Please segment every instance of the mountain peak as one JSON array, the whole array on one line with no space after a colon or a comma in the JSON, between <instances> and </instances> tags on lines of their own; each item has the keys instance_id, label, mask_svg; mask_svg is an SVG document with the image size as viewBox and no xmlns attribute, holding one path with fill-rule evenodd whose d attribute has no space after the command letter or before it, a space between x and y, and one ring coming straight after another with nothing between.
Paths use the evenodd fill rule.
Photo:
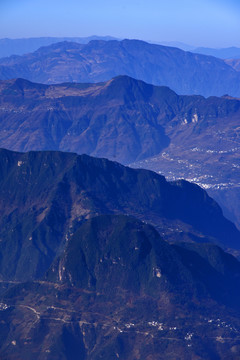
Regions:
<instances>
[{"instance_id":1,"label":"mountain peak","mask_svg":"<svg viewBox=\"0 0 240 360\"><path fill-rule=\"evenodd\" d=\"M114 97L124 96L124 100L135 101L141 101L148 102L150 98L157 96L160 99L168 98L173 97L177 97L176 93L168 87L164 86L154 86L145 82L126 75L119 75L106 82L103 88L104 89L109 91L111 96Z\"/></svg>"},{"instance_id":2,"label":"mountain peak","mask_svg":"<svg viewBox=\"0 0 240 360\"><path fill-rule=\"evenodd\" d=\"M2 95L12 98L13 96L15 97L20 95L21 96L25 96L27 91L27 95L29 98L39 96L40 94L43 95L48 86L47 85L34 83L25 79L21 78L17 78L9 80L5 82L0 81L0 94L2 91Z\"/></svg>"},{"instance_id":3,"label":"mountain peak","mask_svg":"<svg viewBox=\"0 0 240 360\"><path fill-rule=\"evenodd\" d=\"M72 41L68 41L66 40L64 41L55 43L45 46L43 46L36 50L33 54L46 54L52 51L62 51L78 49L81 50L84 45L85 44L80 44Z\"/></svg>"}]
</instances>

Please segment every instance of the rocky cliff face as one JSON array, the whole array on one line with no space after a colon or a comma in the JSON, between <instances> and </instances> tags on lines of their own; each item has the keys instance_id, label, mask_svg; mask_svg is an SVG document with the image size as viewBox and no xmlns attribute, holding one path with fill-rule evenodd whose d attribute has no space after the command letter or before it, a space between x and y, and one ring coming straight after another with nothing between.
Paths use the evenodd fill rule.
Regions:
<instances>
[{"instance_id":1,"label":"rocky cliff face","mask_svg":"<svg viewBox=\"0 0 240 360\"><path fill-rule=\"evenodd\" d=\"M233 67L236 71L240 71L240 59L238 58L236 59L227 59L226 58L225 63Z\"/></svg>"}]
</instances>

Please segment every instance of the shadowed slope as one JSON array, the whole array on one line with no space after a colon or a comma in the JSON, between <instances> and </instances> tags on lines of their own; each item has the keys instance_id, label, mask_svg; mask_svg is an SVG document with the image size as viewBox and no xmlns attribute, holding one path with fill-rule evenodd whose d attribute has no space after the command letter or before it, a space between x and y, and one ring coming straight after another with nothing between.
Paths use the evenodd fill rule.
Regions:
<instances>
[{"instance_id":1,"label":"shadowed slope","mask_svg":"<svg viewBox=\"0 0 240 360\"><path fill-rule=\"evenodd\" d=\"M199 187L183 181L172 183L167 182L165 178L149 171L143 170L134 170L104 159L93 158L86 155L79 156L75 154L56 152L32 152L24 154L0 150L0 167L2 176L0 182L0 213L1 217L0 248L1 253L0 266L0 272L3 279L21 279L26 277L26 271L30 278L40 277L49 266L57 254L62 251L66 240L72 232L76 230L83 220L98 214L129 214L155 225L165 238L172 241L176 240L213 241L227 248L239 249L239 233L233 224L224 218L218 205Z\"/></svg>"}]
</instances>

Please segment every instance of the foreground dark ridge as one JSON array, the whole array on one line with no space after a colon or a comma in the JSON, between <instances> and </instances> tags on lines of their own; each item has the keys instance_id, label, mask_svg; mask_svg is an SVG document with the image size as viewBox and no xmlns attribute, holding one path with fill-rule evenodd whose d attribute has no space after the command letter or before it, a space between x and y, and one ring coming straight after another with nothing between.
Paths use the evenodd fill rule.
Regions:
<instances>
[{"instance_id":1,"label":"foreground dark ridge","mask_svg":"<svg viewBox=\"0 0 240 360\"><path fill-rule=\"evenodd\" d=\"M183 241L212 242L220 245L224 248L240 249L240 233L232 223L223 217L220 207L201 188L185 181L167 182L164 177L147 170L135 170L107 160L94 158L84 155L56 152L40 152L18 153L1 149L0 154L0 169L1 173L0 186L0 236L1 240L0 245L1 256L0 265L0 273L3 280L22 280L27 278L32 279L41 277L64 246L69 237L85 219L100 214L128 214L155 225L164 239L171 241Z\"/></svg>"},{"instance_id":2,"label":"foreground dark ridge","mask_svg":"<svg viewBox=\"0 0 240 360\"><path fill-rule=\"evenodd\" d=\"M223 359L238 359L240 338L239 306L240 294L239 290L240 264L236 259L213 244L181 244L171 246L162 240L154 228L129 216L119 215L106 215L93 218L83 223L68 241L63 253L57 257L42 280L14 285L2 295L0 307L1 322L0 355L2 359L35 359L108 360L118 358L126 360L139 359L197 359L202 360Z\"/></svg>"},{"instance_id":3,"label":"foreground dark ridge","mask_svg":"<svg viewBox=\"0 0 240 360\"><path fill-rule=\"evenodd\" d=\"M119 358L126 360L150 358L154 360L164 359L235 360L239 354L240 338L239 306L240 302L240 264L236 258L226 253L218 246L239 248L240 235L235 226L223 217L221 209L201 188L185 181L167 182L164 177L148 170L135 170L105 159L94 158L86 155L50 151L21 153L0 149L0 295L0 358L6 360L31 359L46 360L94 360Z\"/></svg>"},{"instance_id":4,"label":"foreground dark ridge","mask_svg":"<svg viewBox=\"0 0 240 360\"><path fill-rule=\"evenodd\" d=\"M191 53L175 48L152 44L137 40L125 40L119 41L115 40L111 41L94 40L85 45L72 42L63 42L43 47L32 53L21 56L13 56L0 60L0 79L7 79L19 77L36 82L44 83L81 82L94 82L105 81L119 75L127 75L147 82L156 85L168 86L178 93L183 94L201 94L205 96L221 96L227 93L233 96L240 96L240 74L222 60L215 57Z\"/></svg>"}]
</instances>

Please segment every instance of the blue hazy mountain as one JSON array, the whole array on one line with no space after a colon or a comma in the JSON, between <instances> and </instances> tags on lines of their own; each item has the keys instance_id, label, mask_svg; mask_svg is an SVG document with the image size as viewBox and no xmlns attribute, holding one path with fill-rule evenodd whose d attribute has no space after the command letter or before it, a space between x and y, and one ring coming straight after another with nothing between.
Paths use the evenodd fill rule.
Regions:
<instances>
[{"instance_id":1,"label":"blue hazy mountain","mask_svg":"<svg viewBox=\"0 0 240 360\"><path fill-rule=\"evenodd\" d=\"M67 41L71 42L75 42L85 44L92 40L103 40L107 41L117 39L110 36L98 36L94 35L87 37L50 37L28 38L12 39L6 38L0 39L0 58L9 56L14 55L22 55L31 52L35 51L42 46L47 46L59 42Z\"/></svg>"},{"instance_id":2,"label":"blue hazy mountain","mask_svg":"<svg viewBox=\"0 0 240 360\"><path fill-rule=\"evenodd\" d=\"M12 56L0 60L0 78L5 79L22 77L31 81L49 84L65 82L94 82L105 81L119 75L127 75L147 82L152 84L168 86L180 94L200 94L206 96L214 95L219 96L226 94L233 96L240 96L240 74L222 60L209 56L191 53L175 48L152 44L137 40L109 41L95 40L85 44L63 42L44 47L32 53L21 56Z\"/></svg>"},{"instance_id":3,"label":"blue hazy mountain","mask_svg":"<svg viewBox=\"0 0 240 360\"><path fill-rule=\"evenodd\" d=\"M208 55L223 59L239 59L240 57L240 48L234 47L223 48L217 49L212 48L198 47L199 48L191 49L192 52L201 54Z\"/></svg>"}]
</instances>

